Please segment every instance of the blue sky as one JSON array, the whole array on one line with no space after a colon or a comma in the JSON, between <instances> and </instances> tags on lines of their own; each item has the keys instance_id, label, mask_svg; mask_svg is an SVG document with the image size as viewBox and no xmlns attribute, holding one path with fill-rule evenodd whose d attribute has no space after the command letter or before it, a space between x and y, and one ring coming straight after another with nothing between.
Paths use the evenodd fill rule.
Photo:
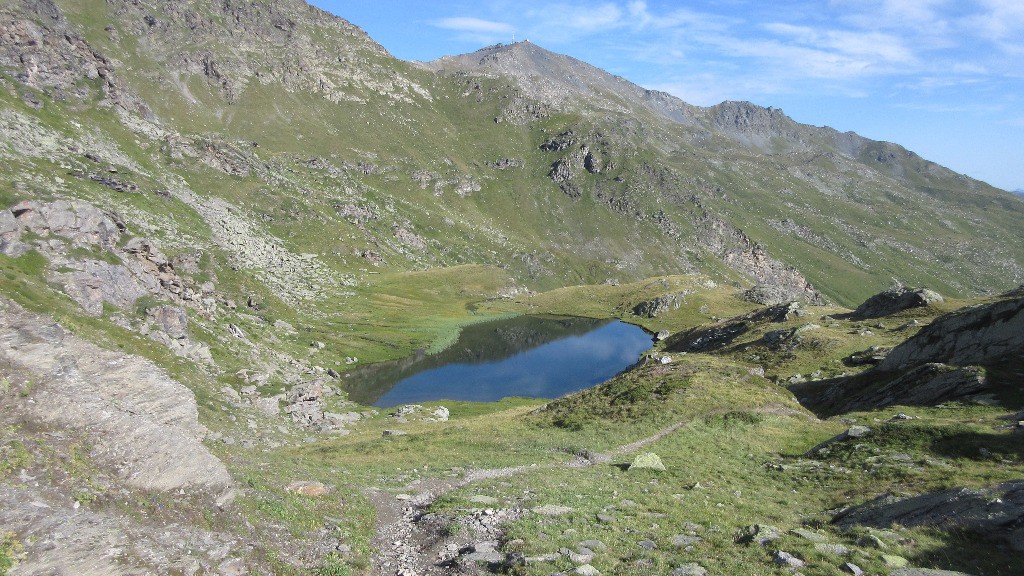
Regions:
<instances>
[{"instance_id":1,"label":"blue sky","mask_svg":"<svg viewBox=\"0 0 1024 576\"><path fill-rule=\"evenodd\" d=\"M684 1L632 0L585 1L499 0L373 1L313 0L314 4L359 25L399 59L424 60L473 51L485 45L527 39L551 50L571 55L649 88L667 91L690 103L707 106L726 100L745 100L782 109L797 121L854 131L870 138L900 143L924 157L1004 189L1024 189L1024 0L848 0L792 1L702 0Z\"/></svg>"}]
</instances>

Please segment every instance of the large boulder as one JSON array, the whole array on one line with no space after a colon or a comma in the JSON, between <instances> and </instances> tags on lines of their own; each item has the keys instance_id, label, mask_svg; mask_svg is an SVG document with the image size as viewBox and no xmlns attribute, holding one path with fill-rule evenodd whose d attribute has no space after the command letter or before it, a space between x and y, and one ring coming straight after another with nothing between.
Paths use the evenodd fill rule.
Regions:
<instances>
[{"instance_id":1,"label":"large boulder","mask_svg":"<svg viewBox=\"0 0 1024 576\"><path fill-rule=\"evenodd\" d=\"M903 286L897 285L871 297L859 306L854 312L854 317L862 319L876 318L893 314L906 309L926 306L930 304L944 301L942 296L936 292L926 288L910 289Z\"/></svg>"}]
</instances>

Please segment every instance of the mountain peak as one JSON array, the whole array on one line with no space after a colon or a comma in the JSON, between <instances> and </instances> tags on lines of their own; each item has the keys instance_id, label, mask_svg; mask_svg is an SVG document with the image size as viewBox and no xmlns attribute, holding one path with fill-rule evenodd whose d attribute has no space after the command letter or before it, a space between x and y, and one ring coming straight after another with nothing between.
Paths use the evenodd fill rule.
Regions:
<instances>
[{"instance_id":1,"label":"mountain peak","mask_svg":"<svg viewBox=\"0 0 1024 576\"><path fill-rule=\"evenodd\" d=\"M699 108L689 105L669 94L646 89L576 58L548 50L527 40L508 44L499 44L488 46L467 54L448 56L423 64L425 68L436 71L459 70L488 75L508 77L516 80L525 95L566 111L581 111L587 109L609 112L635 113L637 107L648 109L657 116L684 124L691 124Z\"/></svg>"}]
</instances>

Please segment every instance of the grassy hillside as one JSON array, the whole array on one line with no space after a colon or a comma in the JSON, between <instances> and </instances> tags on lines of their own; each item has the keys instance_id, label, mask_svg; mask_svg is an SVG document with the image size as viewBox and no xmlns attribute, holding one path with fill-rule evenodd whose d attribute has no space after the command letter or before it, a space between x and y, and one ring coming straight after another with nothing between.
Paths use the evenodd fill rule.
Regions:
<instances>
[{"instance_id":1,"label":"grassy hillside","mask_svg":"<svg viewBox=\"0 0 1024 576\"><path fill-rule=\"evenodd\" d=\"M191 542L196 569L232 573L236 560L256 573L370 574L401 567L400 550L452 561L451 569L546 575L590 563L605 574L686 572L784 574L774 554L783 550L805 561L804 574L836 574L847 560L872 573L887 573L901 562L980 574L1019 574L1020 555L974 532L928 527L840 529L829 522L838 511L888 492L913 494L962 486L981 487L1021 477L1018 396L965 398L938 406L895 406L820 420L799 403L800 386L865 370L850 357L899 344L937 316L1024 283L1024 201L929 162L896 145L795 123L779 111L736 102L702 109L639 88L587 65L523 43L486 49L500 69L470 57L424 67L397 60L354 25L296 1L19 0L0 4L0 300L5 330L22 307L47 329L146 361L194 393L203 446L225 463L237 486L236 504L215 505L194 493L127 488L124 474L96 463L90 432L29 418L41 382L30 370L0 364L0 493L41 516L35 499L74 520ZM551 402L511 398L488 404L445 402L449 421L402 420L348 401L345 374L362 366L446 349L468 324L526 314L616 318L670 334L635 368L600 386ZM848 309L895 282L936 289L948 300L868 322L849 318ZM0 575L27 558L48 558L45 536L1 529ZM755 283L785 300L828 300L781 316L743 295ZM829 451L809 451L853 424L877 429L865 438L838 440ZM160 572L160 557L130 550L118 562ZM635 456L651 450L661 456L665 471L628 469ZM460 551L497 546L501 562L467 560ZM752 525L773 526L778 534L764 545L746 539ZM636 307L659 297L671 303L659 315L635 315ZM295 481L320 482L327 493L311 495L289 488ZM1001 383L1020 376L1012 361L990 372ZM599 539L586 563L577 546ZM13 335L1 350L17 359Z\"/></svg>"}]
</instances>

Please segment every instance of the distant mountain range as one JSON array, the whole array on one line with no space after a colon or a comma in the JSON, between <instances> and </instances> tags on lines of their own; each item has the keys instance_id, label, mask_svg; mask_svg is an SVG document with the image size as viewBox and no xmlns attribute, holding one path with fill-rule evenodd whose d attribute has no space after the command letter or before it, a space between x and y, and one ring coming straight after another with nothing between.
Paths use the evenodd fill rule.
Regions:
<instances>
[{"instance_id":1,"label":"distant mountain range","mask_svg":"<svg viewBox=\"0 0 1024 576\"><path fill-rule=\"evenodd\" d=\"M834 512L871 497L1019 478L1018 403L999 414L988 403L1019 399L1021 292L1007 292L1024 282L1024 203L1012 194L937 165L900 146L796 122L777 109L738 101L700 108L525 41L423 63L399 61L355 25L297 0L8 0L0 3L0 502L0 572L100 574L258 574L478 573L488 567L536 573L575 568L577 573L775 573L785 566L835 572L840 548L872 574L892 568L866 529L843 536L827 525ZM414 372L443 359L472 363L497 356L456 345L463 327L504 315L525 320L464 331L467 340L499 339L502 353L577 334L594 319L621 318L657 334L656 348L608 385L543 406L518 400L480 406L461 402L377 412L350 401L378 398L387 372ZM918 529L909 523L884 544L897 561L985 574L985 565L949 562L993 556L990 572L1020 573L1019 553L1001 558L967 532L940 533L949 517L1020 543L1020 498L1007 487L983 492L948 491L971 508ZM806 397L831 412L894 405L892 411L852 415L858 426L819 451L805 450L841 431L838 419L820 420L797 401ZM662 476L617 469L642 447L667 455ZM849 314L851 308L890 285L881 303L901 303L895 316ZM850 377L892 351L900 373ZM569 542L599 536L595 554L547 554ZM528 319L537 312L587 318L540 330ZM734 545L734 533L757 542L783 538L770 547ZM967 303L980 305L924 328L924 324ZM657 456L636 453L635 469L662 463ZM369 365L363 383L345 390L353 371Z\"/></svg>"},{"instance_id":2,"label":"distant mountain range","mask_svg":"<svg viewBox=\"0 0 1024 576\"><path fill-rule=\"evenodd\" d=\"M200 228L185 230L155 227L152 234L165 245L185 251L197 237L210 237L211 225L188 199L194 194L229 206L250 230L284 238L295 253L315 254L324 274L358 285L368 269L399 271L472 263L500 267L529 288L628 280L669 272L702 272L721 282L768 286L778 297L853 303L897 281L959 295L1008 288L1024 281L1024 241L1017 232L1022 207L1005 192L944 168L897 145L794 122L780 110L737 101L701 108L524 41L424 64L396 60L357 27L297 0L210 5L206 2L140 3L121 0L50 4L40 1L2 9L16 31L0 56L7 83L20 91L3 96L8 114L70 144L58 149L30 147L49 163L69 165L74 176L45 194L28 186L10 198L83 197L150 222L168 222L169 213ZM89 175L99 166L84 155L94 156L145 195L168 189L173 200L156 211ZM51 177L35 163L17 161L2 168L11 181L29 182ZM9 142L22 142L32 134L16 130L4 133ZM93 9L107 18L85 17Z\"/></svg>"}]
</instances>

